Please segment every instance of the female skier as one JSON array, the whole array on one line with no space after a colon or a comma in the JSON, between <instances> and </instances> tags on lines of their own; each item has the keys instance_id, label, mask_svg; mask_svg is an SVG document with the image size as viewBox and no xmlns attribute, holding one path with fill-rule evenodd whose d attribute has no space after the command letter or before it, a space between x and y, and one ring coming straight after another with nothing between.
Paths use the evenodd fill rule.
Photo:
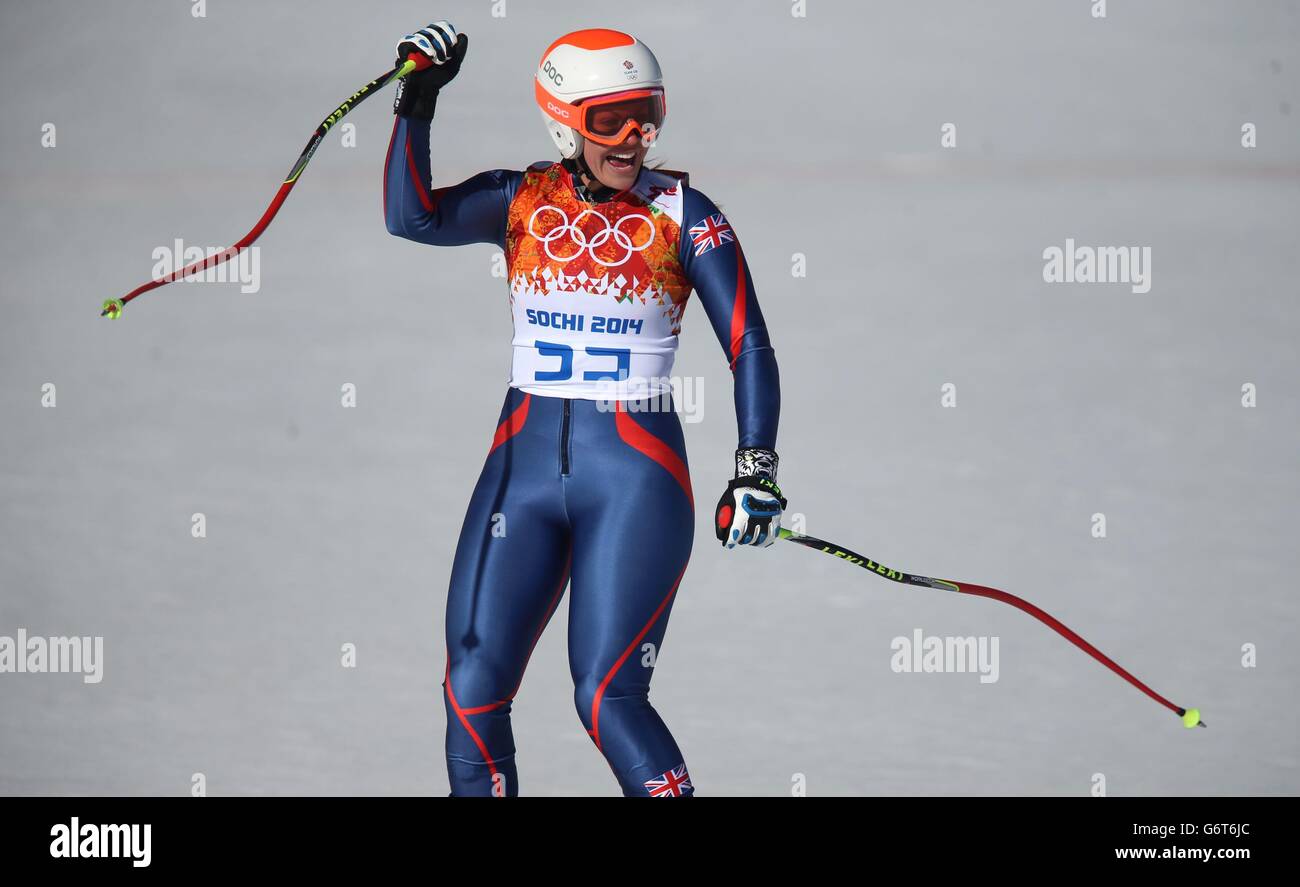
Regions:
<instances>
[{"instance_id":1,"label":"female skier","mask_svg":"<svg viewBox=\"0 0 1300 887\"><path fill-rule=\"evenodd\" d=\"M513 319L513 367L500 419L467 512L453 564L446 613L446 757L453 796L518 794L509 709L531 653L567 585L571 588L568 650L578 715L627 796L688 796L694 791L680 748L648 700L653 654L661 649L671 606L692 549L694 506L681 427L669 399L671 371L687 297L695 289L733 370L738 432L735 475L714 512L718 538L727 546L772 544L786 503L777 486L778 369L739 242L724 214L682 174L643 168L645 154L664 121L666 102L660 66L644 43L617 30L593 29L566 34L545 50L535 76L535 97L562 160L536 162L523 171L492 169L451 187L431 189L430 128L439 91L457 75L469 41L444 20L407 36L397 45L399 61L419 52L433 63L399 82L384 188L386 224L390 233L437 247L490 242L505 251Z\"/></svg>"}]
</instances>

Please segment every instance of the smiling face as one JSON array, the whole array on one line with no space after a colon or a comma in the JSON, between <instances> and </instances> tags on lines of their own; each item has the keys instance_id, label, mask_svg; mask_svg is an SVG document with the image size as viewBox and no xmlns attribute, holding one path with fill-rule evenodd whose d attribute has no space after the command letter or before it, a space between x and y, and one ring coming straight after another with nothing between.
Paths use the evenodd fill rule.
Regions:
<instances>
[{"instance_id":1,"label":"smiling face","mask_svg":"<svg viewBox=\"0 0 1300 887\"><path fill-rule=\"evenodd\" d=\"M620 146L611 147L598 144L589 139L584 140L583 154L584 160L601 184L616 190L623 190L629 188L635 183L645 157L649 149L637 131L632 131Z\"/></svg>"}]
</instances>

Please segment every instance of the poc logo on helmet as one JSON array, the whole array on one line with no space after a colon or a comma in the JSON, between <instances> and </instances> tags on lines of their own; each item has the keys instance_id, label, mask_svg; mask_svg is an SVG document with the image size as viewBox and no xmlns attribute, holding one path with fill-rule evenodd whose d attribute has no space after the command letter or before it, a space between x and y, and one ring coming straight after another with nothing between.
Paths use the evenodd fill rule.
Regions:
<instances>
[{"instance_id":1,"label":"poc logo on helmet","mask_svg":"<svg viewBox=\"0 0 1300 887\"><path fill-rule=\"evenodd\" d=\"M563 85L563 76L552 64L548 59L543 66L543 72L558 86Z\"/></svg>"},{"instance_id":2,"label":"poc logo on helmet","mask_svg":"<svg viewBox=\"0 0 1300 887\"><path fill-rule=\"evenodd\" d=\"M548 101L547 105L548 109L562 117L567 118L570 116L568 111L558 107L553 103Z\"/></svg>"}]
</instances>

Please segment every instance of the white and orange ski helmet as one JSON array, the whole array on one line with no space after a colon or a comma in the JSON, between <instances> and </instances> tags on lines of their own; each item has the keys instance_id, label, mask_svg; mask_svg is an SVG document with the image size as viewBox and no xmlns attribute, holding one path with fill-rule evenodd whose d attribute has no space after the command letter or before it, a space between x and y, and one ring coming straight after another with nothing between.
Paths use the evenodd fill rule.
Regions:
<instances>
[{"instance_id":1,"label":"white and orange ski helmet","mask_svg":"<svg viewBox=\"0 0 1300 887\"><path fill-rule=\"evenodd\" d=\"M585 138L606 145L619 145L634 131L651 141L657 136L666 115L666 102L660 65L648 46L629 34L609 29L585 29L564 35L552 43L542 56L535 78L535 96L551 137L565 159L580 156Z\"/></svg>"}]
</instances>

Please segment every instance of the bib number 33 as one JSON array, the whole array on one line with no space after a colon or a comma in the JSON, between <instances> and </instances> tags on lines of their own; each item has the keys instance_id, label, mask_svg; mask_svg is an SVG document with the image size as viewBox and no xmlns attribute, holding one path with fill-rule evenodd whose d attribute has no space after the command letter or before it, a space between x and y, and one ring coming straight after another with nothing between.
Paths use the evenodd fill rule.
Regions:
<instances>
[{"instance_id":1,"label":"bib number 33","mask_svg":"<svg viewBox=\"0 0 1300 887\"><path fill-rule=\"evenodd\" d=\"M621 381L628 379L630 372L630 349L608 348L590 346L582 349L588 356L609 359L613 366L607 370L588 370L583 372L582 377L584 381L614 380ZM534 377L536 381L561 382L573 378L573 366L574 348L564 344L536 341L535 346L542 357L559 359L558 369L536 371Z\"/></svg>"}]
</instances>

